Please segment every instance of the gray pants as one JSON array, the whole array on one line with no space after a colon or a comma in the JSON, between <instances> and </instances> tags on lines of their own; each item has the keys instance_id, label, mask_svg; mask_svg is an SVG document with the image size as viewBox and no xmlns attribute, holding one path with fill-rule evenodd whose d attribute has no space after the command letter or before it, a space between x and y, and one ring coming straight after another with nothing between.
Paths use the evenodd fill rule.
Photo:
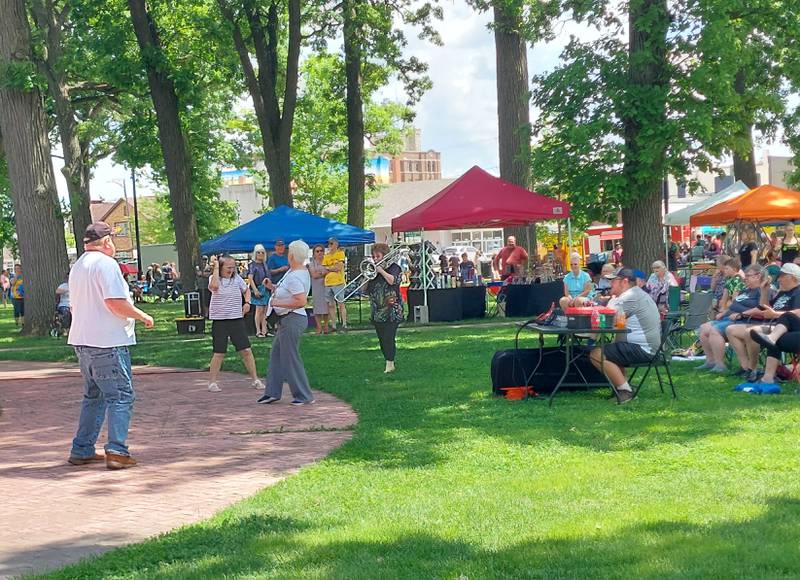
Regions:
<instances>
[{"instance_id":1,"label":"gray pants","mask_svg":"<svg viewBox=\"0 0 800 580\"><path fill-rule=\"evenodd\" d=\"M269 396L277 399L281 399L284 381L288 383L292 394L295 400L306 402L313 400L313 396L299 351L299 341L307 327L308 323L307 317L296 313L290 313L280 319L272 346L267 376L265 393Z\"/></svg>"}]
</instances>

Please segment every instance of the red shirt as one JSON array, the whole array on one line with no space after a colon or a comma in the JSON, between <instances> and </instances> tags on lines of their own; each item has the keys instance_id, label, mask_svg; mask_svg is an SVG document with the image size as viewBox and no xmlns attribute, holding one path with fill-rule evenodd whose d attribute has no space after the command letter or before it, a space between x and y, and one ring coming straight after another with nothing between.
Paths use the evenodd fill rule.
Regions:
<instances>
[{"instance_id":1,"label":"red shirt","mask_svg":"<svg viewBox=\"0 0 800 580\"><path fill-rule=\"evenodd\" d=\"M506 246L498 252L495 258L496 262L500 264L500 272L505 274L507 265L519 265L528 260L528 254L524 248L520 246Z\"/></svg>"}]
</instances>

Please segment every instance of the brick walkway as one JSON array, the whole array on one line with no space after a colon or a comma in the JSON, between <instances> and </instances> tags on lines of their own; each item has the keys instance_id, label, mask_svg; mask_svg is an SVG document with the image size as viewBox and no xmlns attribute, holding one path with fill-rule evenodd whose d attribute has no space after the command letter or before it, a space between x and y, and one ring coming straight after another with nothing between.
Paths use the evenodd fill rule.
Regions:
<instances>
[{"instance_id":1,"label":"brick walkway","mask_svg":"<svg viewBox=\"0 0 800 580\"><path fill-rule=\"evenodd\" d=\"M208 393L206 373L149 367L134 368L137 397L130 436L131 451L141 464L132 470L110 471L102 465L75 467L66 463L82 397L82 381L77 368L58 364L0 361L0 577L53 568L208 517L220 509L281 479L307 463L320 459L351 437L348 428L356 422L356 415L347 405L327 394L316 392L316 405L296 408L288 404L290 397L268 406L254 404L259 394L242 375L222 373L222 393ZM322 432L319 427L343 430ZM97 449L102 452L103 432Z\"/></svg>"}]
</instances>

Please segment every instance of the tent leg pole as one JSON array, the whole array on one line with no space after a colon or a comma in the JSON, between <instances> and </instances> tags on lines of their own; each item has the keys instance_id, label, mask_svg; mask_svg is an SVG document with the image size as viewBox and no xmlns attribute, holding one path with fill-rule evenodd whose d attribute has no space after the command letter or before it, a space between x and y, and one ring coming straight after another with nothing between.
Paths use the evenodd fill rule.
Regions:
<instances>
[{"instance_id":1,"label":"tent leg pole","mask_svg":"<svg viewBox=\"0 0 800 580\"><path fill-rule=\"evenodd\" d=\"M424 229L420 231L421 233L422 262L422 274L423 296L423 304L426 308L428 304L427 299L427 259L425 242L424 237Z\"/></svg>"}]
</instances>

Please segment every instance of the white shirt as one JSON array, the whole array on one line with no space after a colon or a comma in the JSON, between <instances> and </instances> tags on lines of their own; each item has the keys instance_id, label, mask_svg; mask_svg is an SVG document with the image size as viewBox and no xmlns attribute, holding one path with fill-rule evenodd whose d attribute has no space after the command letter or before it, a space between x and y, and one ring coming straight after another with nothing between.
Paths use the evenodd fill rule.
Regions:
<instances>
[{"instance_id":1,"label":"white shirt","mask_svg":"<svg viewBox=\"0 0 800 580\"><path fill-rule=\"evenodd\" d=\"M58 286L58 290L64 290L63 293L58 294L59 299L58 308L64 307L69 308L70 306L70 299L69 288L68 284L65 282Z\"/></svg>"},{"instance_id":2,"label":"white shirt","mask_svg":"<svg viewBox=\"0 0 800 580\"><path fill-rule=\"evenodd\" d=\"M121 318L112 313L105 304L104 299L124 299L133 304L130 297L128 285L123 278L119 265L114 259L98 251L87 251L79 258L71 269L69 280L70 297L73 318L67 343L76 346L88 346L106 348L132 345L136 343L135 332L135 320L131 318Z\"/></svg>"},{"instance_id":3,"label":"white shirt","mask_svg":"<svg viewBox=\"0 0 800 580\"><path fill-rule=\"evenodd\" d=\"M273 298L281 301L291 299L294 295L303 294L308 295L310 289L311 281L307 268L296 270L289 270L278 284L273 293L267 311L268 316L273 308L271 304ZM281 316L293 312L307 317L305 307L298 308L293 310L283 307L276 306L274 309L277 314Z\"/></svg>"}]
</instances>

